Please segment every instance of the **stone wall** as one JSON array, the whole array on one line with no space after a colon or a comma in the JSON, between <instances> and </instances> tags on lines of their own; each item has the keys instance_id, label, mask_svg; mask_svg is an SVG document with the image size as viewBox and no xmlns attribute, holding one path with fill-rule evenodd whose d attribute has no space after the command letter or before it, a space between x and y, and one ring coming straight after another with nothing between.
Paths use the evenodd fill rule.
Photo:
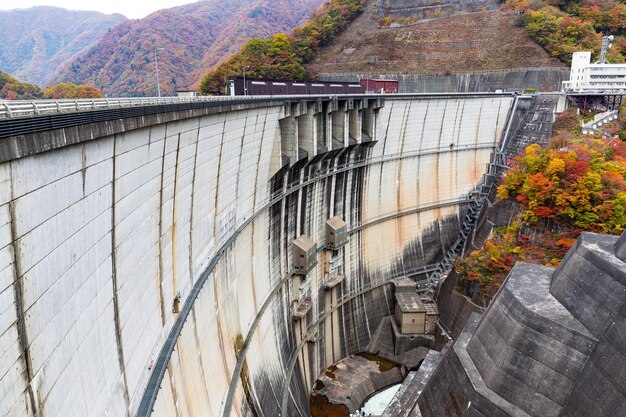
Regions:
<instances>
[{"instance_id":1,"label":"stone wall","mask_svg":"<svg viewBox=\"0 0 626 417\"><path fill-rule=\"evenodd\" d=\"M419 19L430 18L434 16L448 16L460 12L470 12L494 10L498 10L499 2L492 0L465 0L461 1L457 0L417 0L386 0L381 2L380 6L376 13L382 17L389 16L408 18L415 17Z\"/></svg>"}]
</instances>

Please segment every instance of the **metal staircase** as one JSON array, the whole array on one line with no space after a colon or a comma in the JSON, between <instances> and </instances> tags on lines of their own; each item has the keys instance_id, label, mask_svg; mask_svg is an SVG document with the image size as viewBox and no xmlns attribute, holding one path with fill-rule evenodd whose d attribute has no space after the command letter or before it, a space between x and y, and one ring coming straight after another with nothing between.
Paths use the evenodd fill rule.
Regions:
<instances>
[{"instance_id":1,"label":"metal staircase","mask_svg":"<svg viewBox=\"0 0 626 417\"><path fill-rule=\"evenodd\" d=\"M475 200L475 205L469 208L466 213L460 228L460 232L458 237L445 254L441 261L437 265L434 271L429 274L427 279L416 282L418 292L434 292L442 278L449 273L454 265L456 258L461 252L475 225L479 218L485 204L488 201L486 196L482 196Z\"/></svg>"},{"instance_id":2,"label":"metal staircase","mask_svg":"<svg viewBox=\"0 0 626 417\"><path fill-rule=\"evenodd\" d=\"M432 272L427 275L427 279L416 281L416 287L418 292L423 293L428 293L434 296L440 283L452 269L457 258L462 252L464 247L484 209L490 203L490 199L494 198L498 179L507 168L505 155L502 151L496 150L493 154L486 173L483 176L480 182L473 191L469 194L468 198L474 202L474 205L469 207L460 226L460 230L459 235Z\"/></svg>"}]
</instances>

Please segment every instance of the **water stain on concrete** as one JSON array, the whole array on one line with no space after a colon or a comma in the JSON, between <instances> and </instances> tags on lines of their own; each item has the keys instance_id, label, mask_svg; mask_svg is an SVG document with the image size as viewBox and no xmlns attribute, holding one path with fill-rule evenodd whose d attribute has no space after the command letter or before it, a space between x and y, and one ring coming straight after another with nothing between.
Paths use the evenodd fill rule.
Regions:
<instances>
[{"instance_id":1,"label":"water stain on concrete","mask_svg":"<svg viewBox=\"0 0 626 417\"><path fill-rule=\"evenodd\" d=\"M250 411L254 417L258 417L258 415L251 390L251 386L250 377L249 371L247 363L247 359L244 359L241 370L240 374L240 378L241 382L243 388L246 401L249 407ZM239 359L240 352L243 348L244 344L244 340L242 334L237 334L233 343L234 350L236 358Z\"/></svg>"}]
</instances>

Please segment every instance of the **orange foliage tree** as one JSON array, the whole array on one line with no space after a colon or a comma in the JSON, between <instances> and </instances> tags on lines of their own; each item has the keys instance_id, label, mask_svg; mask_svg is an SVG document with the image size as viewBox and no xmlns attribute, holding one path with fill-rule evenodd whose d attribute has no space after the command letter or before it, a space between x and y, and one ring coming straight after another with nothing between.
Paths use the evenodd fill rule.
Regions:
<instances>
[{"instance_id":1,"label":"orange foliage tree","mask_svg":"<svg viewBox=\"0 0 626 417\"><path fill-rule=\"evenodd\" d=\"M493 297L515 262L520 261L556 266L582 230L614 234L620 234L626 226L626 142L614 137L582 136L577 133L579 122L575 113L570 111L562 114L554 125L556 131L547 148L542 148L536 144L530 145L512 161L512 165L498 190L498 198L516 201L522 212L510 226L495 230L494 236L483 248L472 253L456 265L460 284L469 296L477 292L487 299Z\"/></svg>"},{"instance_id":2,"label":"orange foliage tree","mask_svg":"<svg viewBox=\"0 0 626 417\"><path fill-rule=\"evenodd\" d=\"M203 94L222 94L227 78L241 77L245 67L247 76L253 78L302 80L307 76L304 64L310 61L319 47L327 44L339 33L362 11L365 0L335 0L323 5L309 22L294 29L290 35L279 33L267 39L251 39L242 47L240 51L225 62L207 73L200 81L200 89Z\"/></svg>"},{"instance_id":3,"label":"orange foliage tree","mask_svg":"<svg viewBox=\"0 0 626 417\"><path fill-rule=\"evenodd\" d=\"M592 51L599 55L601 45L600 41L602 34L610 33L616 36L612 49L609 50L607 55L610 62L615 63L624 62L626 53L626 6L618 0L583 0L579 1L557 0L506 0L506 7L513 9L521 13L520 24L526 28L530 36L553 56L567 63L571 63L571 53L578 51Z\"/></svg>"},{"instance_id":4,"label":"orange foliage tree","mask_svg":"<svg viewBox=\"0 0 626 417\"><path fill-rule=\"evenodd\" d=\"M102 92L96 88L88 85L78 85L68 82L60 83L47 88L43 92L45 99L67 99L90 98L99 98L103 97Z\"/></svg>"},{"instance_id":5,"label":"orange foliage tree","mask_svg":"<svg viewBox=\"0 0 626 417\"><path fill-rule=\"evenodd\" d=\"M626 225L626 189L624 182L626 171L626 143L613 139L602 139L586 137L576 143L571 143L568 147L559 149L543 149L537 144L530 145L523 154L517 157L505 180L498 190L498 197L515 199L524 209L524 220L532 224L543 218L554 219L581 229L607 233L620 233Z\"/></svg>"}]
</instances>

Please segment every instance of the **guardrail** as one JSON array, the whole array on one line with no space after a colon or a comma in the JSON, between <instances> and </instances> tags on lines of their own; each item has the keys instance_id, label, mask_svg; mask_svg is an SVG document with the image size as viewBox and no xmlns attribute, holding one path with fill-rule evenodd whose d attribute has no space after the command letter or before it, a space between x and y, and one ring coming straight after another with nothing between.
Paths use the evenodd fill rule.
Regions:
<instances>
[{"instance_id":1,"label":"guardrail","mask_svg":"<svg viewBox=\"0 0 626 417\"><path fill-rule=\"evenodd\" d=\"M611 88L609 87L601 89L595 89L584 87L573 88L565 86L564 89L564 93L568 95L626 95L626 89L622 88Z\"/></svg>"},{"instance_id":2,"label":"guardrail","mask_svg":"<svg viewBox=\"0 0 626 417\"><path fill-rule=\"evenodd\" d=\"M203 102L226 101L247 99L251 96L239 96L235 97L227 96L198 96L196 97L154 97L132 98L113 98L64 100L6 101L0 101L0 118L10 118L51 114L70 112L109 109L140 106L173 104Z\"/></svg>"},{"instance_id":3,"label":"guardrail","mask_svg":"<svg viewBox=\"0 0 626 417\"><path fill-rule=\"evenodd\" d=\"M418 94L378 94L298 95L240 96L207 96L185 97L153 97L82 99L47 100L0 100L0 120L4 119L55 114L73 112L102 110L146 106L192 103L204 103L235 102L245 100L261 100L302 99L339 97L392 98L424 97L489 95L510 95L514 93L422 93Z\"/></svg>"},{"instance_id":4,"label":"guardrail","mask_svg":"<svg viewBox=\"0 0 626 417\"><path fill-rule=\"evenodd\" d=\"M44 115L71 112L101 110L145 106L191 103L214 102L219 102L249 100L254 98L261 99L273 98L277 99L310 97L312 96L276 95L272 96L207 96L185 97L152 97L130 98L113 98L62 100L6 101L0 100L0 119L9 119L19 117Z\"/></svg>"}]
</instances>

